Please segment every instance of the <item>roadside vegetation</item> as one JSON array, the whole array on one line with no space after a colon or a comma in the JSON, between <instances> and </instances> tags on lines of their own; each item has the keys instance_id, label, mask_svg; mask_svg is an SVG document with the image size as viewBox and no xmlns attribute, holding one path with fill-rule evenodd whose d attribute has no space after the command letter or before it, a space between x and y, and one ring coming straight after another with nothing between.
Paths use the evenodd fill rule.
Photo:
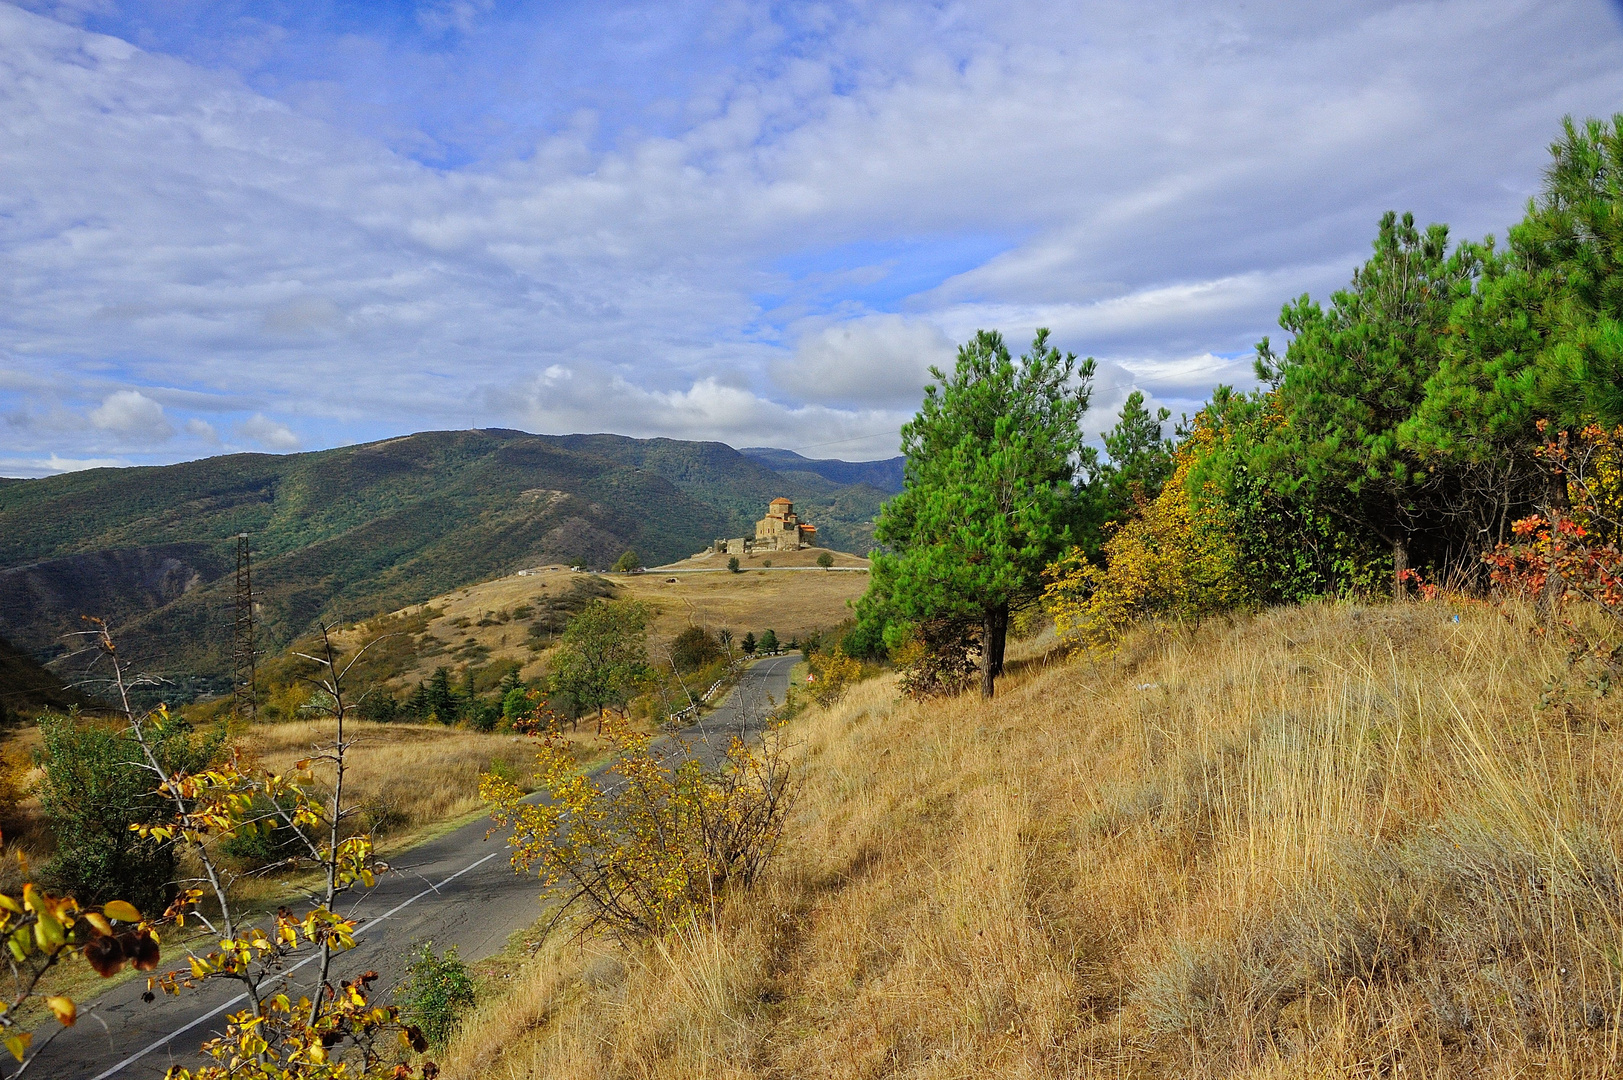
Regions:
<instances>
[{"instance_id":1,"label":"roadside vegetation","mask_svg":"<svg viewBox=\"0 0 1623 1080\"><path fill-rule=\"evenodd\" d=\"M864 681L795 720L800 796L777 861L759 881L636 949L560 937L473 1015L442 1063L448 1077L758 1076L1297 1076L1616 1075L1620 1000L1616 966L1623 794L1617 702L1610 697L1569 709L1541 707L1541 688L1568 671L1565 645L1539 633L1535 611L1438 602L1405 604L1319 603L1179 627L1132 629L1107 658L1055 650L1052 636L1015 643L996 705L970 695L921 702L900 696L895 675Z\"/></svg>"},{"instance_id":2,"label":"roadside vegetation","mask_svg":"<svg viewBox=\"0 0 1623 1080\"><path fill-rule=\"evenodd\" d=\"M1617 679L1623 667L1623 242L1623 120L1565 128L1540 195L1502 249L1389 213L1379 222L1372 257L1324 307L1304 296L1282 311L1287 347L1257 346L1258 391L1217 387L1208 405L1167 432L1168 413L1130 395L1099 450L1082 441L1093 364L1053 350L1042 331L1018 359L995 332L977 332L904 430L904 490L879 515L871 584L850 623L807 649L794 693L797 802L777 858L752 879L619 934L617 947L554 935L515 992L483 1004L448 1053L448 1076L1398 1076L1612 1076L1623 1066L1623 1003L1616 946L1623 928ZM542 839L524 860L566 857Z\"/></svg>"}]
</instances>

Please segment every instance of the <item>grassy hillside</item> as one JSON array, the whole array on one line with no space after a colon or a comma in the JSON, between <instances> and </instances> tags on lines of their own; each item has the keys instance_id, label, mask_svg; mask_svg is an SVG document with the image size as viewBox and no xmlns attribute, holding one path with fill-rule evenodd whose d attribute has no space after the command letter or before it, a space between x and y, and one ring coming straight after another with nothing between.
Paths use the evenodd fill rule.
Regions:
<instances>
[{"instance_id":1,"label":"grassy hillside","mask_svg":"<svg viewBox=\"0 0 1623 1080\"><path fill-rule=\"evenodd\" d=\"M870 488L842 488L818 477L801 487L722 445L598 436L547 437L497 430L425 433L361 446L286 456L240 454L150 469L101 469L0 486L0 630L38 658L62 657L83 613L109 616L134 664L185 680L192 689L219 689L229 667L235 533L252 535L262 648L272 653L318 621L370 617L530 565L578 562L604 567L628 547L655 563L684 557L720 536L743 535L771 497L784 493L800 502L811 519L858 544L883 495Z\"/></svg>"},{"instance_id":2,"label":"grassy hillside","mask_svg":"<svg viewBox=\"0 0 1623 1080\"><path fill-rule=\"evenodd\" d=\"M1556 711L1539 708L1540 689L1564 666L1562 650L1494 611L1417 605L1295 607L1184 631L1141 632L1099 663L1023 647L998 698L902 703L888 677L859 685L831 710L806 713L791 728L803 748L803 796L771 880L666 941L639 947L558 941L488 996L448 1057L447 1077L1193 1077L1614 1077L1623 1066L1618 948L1623 929L1623 718L1610 698Z\"/></svg>"}]
</instances>

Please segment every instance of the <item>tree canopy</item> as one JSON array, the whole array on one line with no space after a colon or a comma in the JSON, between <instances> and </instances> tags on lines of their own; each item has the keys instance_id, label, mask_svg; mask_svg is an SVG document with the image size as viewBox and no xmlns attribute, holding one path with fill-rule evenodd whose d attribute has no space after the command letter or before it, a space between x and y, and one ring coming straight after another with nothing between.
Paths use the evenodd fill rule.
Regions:
<instances>
[{"instance_id":1,"label":"tree canopy","mask_svg":"<svg viewBox=\"0 0 1623 1080\"><path fill-rule=\"evenodd\" d=\"M1070 540L1069 520L1075 510L1074 479L1083 443L1080 421L1088 406L1094 365L1051 347L1047 330L1039 330L1028 352L1015 360L998 332L980 331L960 349L951 375L933 367L920 412L901 431L906 460L903 491L886 504L876 525L875 538L889 550L874 559L874 587L896 616L910 622L949 621L978 624L982 693L988 697L1001 670L1010 606L1039 595L1043 569Z\"/></svg>"},{"instance_id":2,"label":"tree canopy","mask_svg":"<svg viewBox=\"0 0 1623 1080\"><path fill-rule=\"evenodd\" d=\"M646 604L637 600L594 601L571 619L565 631L551 672L554 689L570 694L582 710L593 709L597 712L600 727L604 708L623 706L648 670L646 641L650 612Z\"/></svg>"}]
</instances>

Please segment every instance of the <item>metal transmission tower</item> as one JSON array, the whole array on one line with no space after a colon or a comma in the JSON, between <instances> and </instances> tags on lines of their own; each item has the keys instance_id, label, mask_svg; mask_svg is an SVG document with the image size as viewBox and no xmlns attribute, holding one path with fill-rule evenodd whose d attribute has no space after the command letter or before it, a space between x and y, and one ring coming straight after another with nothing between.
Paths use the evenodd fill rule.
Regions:
<instances>
[{"instance_id":1,"label":"metal transmission tower","mask_svg":"<svg viewBox=\"0 0 1623 1080\"><path fill-rule=\"evenodd\" d=\"M237 535L237 557L234 638L234 689L233 712L239 720L255 721L257 717L253 602L248 534L241 533Z\"/></svg>"}]
</instances>

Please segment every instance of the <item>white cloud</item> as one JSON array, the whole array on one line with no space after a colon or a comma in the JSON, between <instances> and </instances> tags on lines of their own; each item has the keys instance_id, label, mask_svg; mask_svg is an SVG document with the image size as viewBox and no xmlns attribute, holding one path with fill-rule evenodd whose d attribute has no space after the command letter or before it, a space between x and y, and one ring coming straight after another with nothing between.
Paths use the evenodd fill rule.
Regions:
<instances>
[{"instance_id":1,"label":"white cloud","mask_svg":"<svg viewBox=\"0 0 1623 1080\"><path fill-rule=\"evenodd\" d=\"M219 442L219 436L213 425L199 418L193 418L187 419L183 427L185 432L192 437L206 442L215 443Z\"/></svg>"},{"instance_id":2,"label":"white cloud","mask_svg":"<svg viewBox=\"0 0 1623 1080\"><path fill-rule=\"evenodd\" d=\"M266 417L262 414L256 413L237 426L237 430L240 435L266 450L281 452L296 451L303 446L302 440L289 428Z\"/></svg>"},{"instance_id":3,"label":"white cloud","mask_svg":"<svg viewBox=\"0 0 1623 1080\"><path fill-rule=\"evenodd\" d=\"M163 441L174 435L174 429L167 420L162 405L138 391L120 390L107 396L89 415L92 424L100 430L128 437L136 441Z\"/></svg>"},{"instance_id":4,"label":"white cloud","mask_svg":"<svg viewBox=\"0 0 1623 1080\"><path fill-rule=\"evenodd\" d=\"M1178 408L1219 379L1244 378L1243 352L1273 325L1283 300L1343 283L1388 207L1454 223L1457 236L1504 230L1534 189L1560 115L1609 114L1623 95L1623 51L1616 17L1603 0L1389 0L1364 6L1265 0L1250 5L966 0L949 8L886 1L824 8L739 3L693 16L695 39L726 38L713 66L647 89L665 104L661 129L611 120L619 96L643 91L613 80L514 154L465 167L427 168L345 123L345 102L259 95L224 62L199 66L0 5L0 267L9 295L0 317L0 453L35 462L54 454L126 454L183 412L234 413L243 437L279 450L428 427L509 420L554 431L607 430L774 445L854 440L902 422L916 403L922 369L978 327L999 328L1018 347L1045 324L1061 346L1111 363L1111 391L1138 384ZM418 6L431 32L521 58L532 43L490 39L504 6L455 0ZM435 140L391 112L391 146ZM71 420L89 412L100 444L86 447ZM636 51L619 37L601 46L613 62ZM185 444L147 445L145 461L181 453ZM595 44L536 40L537 55ZM468 61L494 87L506 68ZM302 438L267 415L298 416ZM475 129L485 116L469 107L458 122Z\"/></svg>"},{"instance_id":5,"label":"white cloud","mask_svg":"<svg viewBox=\"0 0 1623 1080\"><path fill-rule=\"evenodd\" d=\"M864 403L906 407L916 406L929 379L931 365L951 370L956 347L938 326L922 321L895 315L873 315L826 326L803 334L792 357L772 364L773 381L799 400L823 403Z\"/></svg>"}]
</instances>

